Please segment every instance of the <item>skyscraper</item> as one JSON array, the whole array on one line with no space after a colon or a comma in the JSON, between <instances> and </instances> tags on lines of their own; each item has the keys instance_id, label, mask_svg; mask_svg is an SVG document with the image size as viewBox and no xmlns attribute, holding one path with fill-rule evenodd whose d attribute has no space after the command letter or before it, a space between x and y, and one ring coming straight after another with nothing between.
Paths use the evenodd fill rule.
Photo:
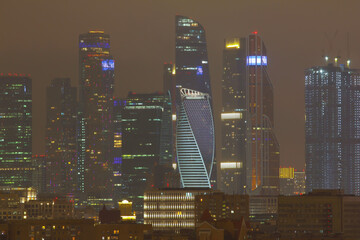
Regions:
<instances>
[{"instance_id":1,"label":"skyscraper","mask_svg":"<svg viewBox=\"0 0 360 240\"><path fill-rule=\"evenodd\" d=\"M221 191L230 194L241 194L245 193L246 179L246 174L245 170L246 162L246 112L246 86L245 75L246 61L244 56L246 55L244 46L240 47L240 38L225 39L225 47L223 53L223 67L222 90L222 109L221 116L222 142L220 168L220 180L218 185Z\"/></svg>"},{"instance_id":2,"label":"skyscraper","mask_svg":"<svg viewBox=\"0 0 360 240\"><path fill-rule=\"evenodd\" d=\"M278 194L279 190L279 171L280 157L279 146L274 131L274 115L273 111L274 97L274 88L267 72L267 65L268 61L267 54L264 42L258 34L254 32L244 39L246 56L245 81L246 86L245 90L246 110L247 135L246 164L246 185L248 194Z\"/></svg>"},{"instance_id":3,"label":"skyscraper","mask_svg":"<svg viewBox=\"0 0 360 240\"><path fill-rule=\"evenodd\" d=\"M79 155L78 159L79 181L79 190L86 193L87 196L92 196L98 199L110 199L112 191L112 157L111 152L113 144L112 121L114 73L114 61L110 53L110 37L102 31L92 31L80 35L79 40L79 65L80 69L79 100L79 113L78 140Z\"/></svg>"},{"instance_id":4,"label":"skyscraper","mask_svg":"<svg viewBox=\"0 0 360 240\"><path fill-rule=\"evenodd\" d=\"M142 220L143 202L144 191L153 188L159 188L168 187L172 182L166 182L167 172L172 171L171 165L172 163L172 145L165 141L167 140L171 142L171 137L168 133L171 129L171 103L168 97L161 93L145 94L138 94L130 92L127 98L121 103L116 102L116 104L122 104L121 114L122 144L122 153L121 174L123 189L123 198L127 198L131 200L138 219Z\"/></svg>"},{"instance_id":5,"label":"skyscraper","mask_svg":"<svg viewBox=\"0 0 360 240\"><path fill-rule=\"evenodd\" d=\"M220 178L221 182L221 189L226 192L247 193L253 195L265 194L270 195L276 195L279 191L279 169L280 159L279 146L274 131L273 100L274 92L273 85L267 73L267 55L265 45L260 36L255 32L244 38L226 39L223 60L223 65L222 96L223 104L221 116L222 126L222 157L220 165L221 174Z\"/></svg>"},{"instance_id":6,"label":"skyscraper","mask_svg":"<svg viewBox=\"0 0 360 240\"><path fill-rule=\"evenodd\" d=\"M305 128L305 133L306 141L305 145L306 173L306 191L309 192L315 189L344 189L346 194L360 194L359 188L360 154L360 103L359 99L360 93L360 74L355 70L349 69L343 65L337 66L330 63L326 66L318 66L305 70L305 111L306 115Z\"/></svg>"},{"instance_id":7,"label":"skyscraper","mask_svg":"<svg viewBox=\"0 0 360 240\"><path fill-rule=\"evenodd\" d=\"M0 77L0 160L0 185L14 187L32 187L32 173L34 169L32 165L32 81L30 77L20 74L1 74Z\"/></svg>"},{"instance_id":8,"label":"skyscraper","mask_svg":"<svg viewBox=\"0 0 360 240\"><path fill-rule=\"evenodd\" d=\"M204 28L197 22L190 18L177 15L175 19L176 29L176 85L178 89L176 94L177 110L177 124L176 137L177 161L182 187L196 187L205 186L210 187L215 183L216 175L216 166L214 162L215 148L215 140L210 81L206 39ZM190 171L193 161L197 164L203 165L202 169L207 169L199 179ZM185 139L185 135L191 137L191 146L187 146ZM188 129L183 132L183 128ZM182 130L182 134L178 133ZM185 177L185 171L187 176Z\"/></svg>"},{"instance_id":9,"label":"skyscraper","mask_svg":"<svg viewBox=\"0 0 360 240\"><path fill-rule=\"evenodd\" d=\"M67 78L57 78L52 80L51 84L47 89L46 102L47 106L46 111L46 151L47 159L50 164L50 168L48 172L48 183L49 187L48 191L55 193L70 194L76 193L77 179L76 129L77 125L77 89L71 86L71 81Z\"/></svg>"}]
</instances>

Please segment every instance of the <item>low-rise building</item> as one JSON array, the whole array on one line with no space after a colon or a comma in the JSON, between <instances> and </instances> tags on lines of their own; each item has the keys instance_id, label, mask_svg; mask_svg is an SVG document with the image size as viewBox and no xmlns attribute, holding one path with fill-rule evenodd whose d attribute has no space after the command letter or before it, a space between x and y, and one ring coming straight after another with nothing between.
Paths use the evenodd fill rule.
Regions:
<instances>
[{"instance_id":1,"label":"low-rise building","mask_svg":"<svg viewBox=\"0 0 360 240\"><path fill-rule=\"evenodd\" d=\"M203 195L210 194L213 190L206 188L184 188L180 189L164 189L147 191L144 195L144 224L152 224L154 231L174 231L180 234L180 230L195 230L195 225L196 221L195 214L195 197L198 195Z\"/></svg>"},{"instance_id":2,"label":"low-rise building","mask_svg":"<svg viewBox=\"0 0 360 240\"><path fill-rule=\"evenodd\" d=\"M201 221L201 217L204 211L208 210L214 220L217 221L224 219L239 220L243 218L247 221L249 220L249 195L241 195L237 194L235 195L225 194L221 192L215 191L209 194L203 195L199 195L195 196L195 207L196 221L199 222Z\"/></svg>"},{"instance_id":3,"label":"low-rise building","mask_svg":"<svg viewBox=\"0 0 360 240\"><path fill-rule=\"evenodd\" d=\"M358 239L360 235L360 197L352 195L344 195L342 190L314 190L308 194L299 196L279 196L278 203L278 229L282 237L295 238L302 238L307 236L312 238L321 237L342 236L342 239Z\"/></svg>"}]
</instances>

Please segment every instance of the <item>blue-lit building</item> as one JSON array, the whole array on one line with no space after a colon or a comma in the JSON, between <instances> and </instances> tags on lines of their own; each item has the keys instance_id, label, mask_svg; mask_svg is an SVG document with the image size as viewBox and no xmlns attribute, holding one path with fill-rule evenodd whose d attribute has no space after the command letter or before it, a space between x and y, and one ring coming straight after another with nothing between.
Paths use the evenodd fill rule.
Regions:
<instances>
[{"instance_id":1,"label":"blue-lit building","mask_svg":"<svg viewBox=\"0 0 360 240\"><path fill-rule=\"evenodd\" d=\"M305 70L305 111L306 115L305 130L306 191L310 192L315 189L343 189L346 194L353 194L360 195L360 179L359 175L360 171L360 73L356 70L350 69L342 65L337 66L331 63L325 66L317 66Z\"/></svg>"},{"instance_id":2,"label":"blue-lit building","mask_svg":"<svg viewBox=\"0 0 360 240\"><path fill-rule=\"evenodd\" d=\"M89 201L101 203L111 201L113 189L112 179L113 173L112 168L113 158L112 154L113 144L112 121L113 107L114 67L114 60L110 53L110 37L102 31L91 31L80 35L79 40L79 57L80 79L79 88L78 141L78 175L79 189Z\"/></svg>"},{"instance_id":3,"label":"blue-lit building","mask_svg":"<svg viewBox=\"0 0 360 240\"><path fill-rule=\"evenodd\" d=\"M30 77L20 74L1 74L0 77L0 158L0 186L19 187L32 187L32 174L34 170L32 163L32 81Z\"/></svg>"},{"instance_id":4,"label":"blue-lit building","mask_svg":"<svg viewBox=\"0 0 360 240\"><path fill-rule=\"evenodd\" d=\"M176 85L178 89L176 98L177 112L177 126L176 135L177 163L180 174L181 184L182 187L201 187L205 186L210 187L216 183L216 165L214 161L215 151L215 140L210 81L207 47L205 31L201 24L190 18L177 15L175 19L176 29L176 49L175 53L176 61ZM189 169L194 161L198 164L198 160L202 162L206 175L199 178L193 177L191 181L187 181L185 175L185 169ZM183 136L178 131L185 126L192 137L191 149L179 141L183 141ZM192 156L190 152L192 152L196 146L198 149L196 155ZM192 99L195 95L200 98L195 101ZM196 169L192 175L197 175ZM189 150L189 154L183 155ZM205 178L209 182L203 182ZM206 122L209 125L202 125Z\"/></svg>"}]
</instances>

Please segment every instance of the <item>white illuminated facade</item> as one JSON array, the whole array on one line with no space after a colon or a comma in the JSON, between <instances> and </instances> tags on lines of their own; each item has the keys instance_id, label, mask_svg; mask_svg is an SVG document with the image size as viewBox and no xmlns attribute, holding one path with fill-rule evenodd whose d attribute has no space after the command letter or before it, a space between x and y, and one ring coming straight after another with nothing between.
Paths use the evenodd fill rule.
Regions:
<instances>
[{"instance_id":1,"label":"white illuminated facade","mask_svg":"<svg viewBox=\"0 0 360 240\"><path fill-rule=\"evenodd\" d=\"M176 143L178 167L180 175L181 187L201 187L210 188L211 186L210 181L214 158L215 140L213 119L209 94L199 92L191 89L183 88L179 88L181 99L179 111L179 116L177 122L176 133Z\"/></svg>"},{"instance_id":2,"label":"white illuminated facade","mask_svg":"<svg viewBox=\"0 0 360 240\"><path fill-rule=\"evenodd\" d=\"M195 196L208 194L212 191L209 189L164 189L162 190L156 190L145 192L144 197L144 224L152 224L152 226L154 231L174 231L179 233L181 229L195 229Z\"/></svg>"}]
</instances>

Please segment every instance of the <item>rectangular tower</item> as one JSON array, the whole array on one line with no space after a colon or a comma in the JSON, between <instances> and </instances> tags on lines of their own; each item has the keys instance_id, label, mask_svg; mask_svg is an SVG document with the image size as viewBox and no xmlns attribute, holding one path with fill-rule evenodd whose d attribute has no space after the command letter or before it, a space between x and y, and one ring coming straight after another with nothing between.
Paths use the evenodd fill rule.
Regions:
<instances>
[{"instance_id":1,"label":"rectangular tower","mask_svg":"<svg viewBox=\"0 0 360 240\"><path fill-rule=\"evenodd\" d=\"M121 176L123 188L122 198L127 198L133 202L133 207L137 214L137 219L142 220L144 190L155 188L169 187L173 183L166 180L172 175L172 155L171 157L172 145L165 141L167 140L171 142L171 138L168 133L171 128L171 104L168 97L161 93L145 94L138 94L130 92L126 100L122 101L122 107L116 108L121 111L121 126L122 146L121 151L122 155L121 164Z\"/></svg>"},{"instance_id":2,"label":"rectangular tower","mask_svg":"<svg viewBox=\"0 0 360 240\"><path fill-rule=\"evenodd\" d=\"M0 156L0 186L21 187L32 187L32 173L34 169L32 165L32 81L30 77L20 74L1 74L0 77Z\"/></svg>"},{"instance_id":3,"label":"rectangular tower","mask_svg":"<svg viewBox=\"0 0 360 240\"><path fill-rule=\"evenodd\" d=\"M356 70L348 69L344 65L336 66L329 64L326 66L316 66L305 71L305 111L306 115L305 128L305 133L306 141L305 145L306 173L306 191L309 192L315 189L343 189L346 194L355 194L359 195L359 168L360 158L358 153L360 150L360 103L359 99L360 93L360 75Z\"/></svg>"},{"instance_id":4,"label":"rectangular tower","mask_svg":"<svg viewBox=\"0 0 360 240\"><path fill-rule=\"evenodd\" d=\"M69 78L57 78L52 80L51 85L47 87L46 104L46 151L47 159L50 164L50 168L48 172L48 191L53 193L70 194L75 193L77 185L77 157L76 138L77 116L77 88L71 86L71 82Z\"/></svg>"},{"instance_id":5,"label":"rectangular tower","mask_svg":"<svg viewBox=\"0 0 360 240\"><path fill-rule=\"evenodd\" d=\"M112 154L111 152L113 144L112 121L114 73L114 60L110 54L110 37L102 31L92 31L80 35L79 40L79 65L80 69L79 100L79 113L78 140L79 156L78 160L79 178L79 190L89 196L99 199L103 199L110 200L113 186L111 182L112 172Z\"/></svg>"},{"instance_id":6,"label":"rectangular tower","mask_svg":"<svg viewBox=\"0 0 360 240\"><path fill-rule=\"evenodd\" d=\"M222 106L221 119L222 141L221 153L219 189L228 194L241 194L245 193L246 181L245 169L246 163L246 109L246 85L244 80L246 63L245 52L245 47L244 40L241 44L239 38L225 39L225 47L223 53L223 67L222 90Z\"/></svg>"}]
</instances>

